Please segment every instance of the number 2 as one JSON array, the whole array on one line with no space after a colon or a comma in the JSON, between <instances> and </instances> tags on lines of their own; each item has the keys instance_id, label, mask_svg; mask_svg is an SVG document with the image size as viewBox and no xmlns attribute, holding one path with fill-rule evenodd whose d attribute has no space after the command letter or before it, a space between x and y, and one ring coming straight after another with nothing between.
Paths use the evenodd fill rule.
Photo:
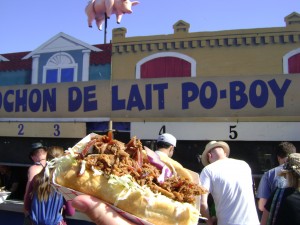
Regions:
<instances>
[{"instance_id":1,"label":"number 2","mask_svg":"<svg viewBox=\"0 0 300 225\"><path fill-rule=\"evenodd\" d=\"M19 128L18 135L22 136L23 134L24 136L24 124L18 124L18 130Z\"/></svg>"}]
</instances>

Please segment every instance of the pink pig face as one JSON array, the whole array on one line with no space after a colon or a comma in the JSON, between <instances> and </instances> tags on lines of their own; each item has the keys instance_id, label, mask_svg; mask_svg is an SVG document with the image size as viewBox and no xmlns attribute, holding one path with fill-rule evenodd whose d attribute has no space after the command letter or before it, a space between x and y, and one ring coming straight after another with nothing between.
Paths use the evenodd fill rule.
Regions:
<instances>
[{"instance_id":1,"label":"pink pig face","mask_svg":"<svg viewBox=\"0 0 300 225\"><path fill-rule=\"evenodd\" d=\"M131 8L139 3L138 1L122 0L90 0L90 1L87 6L86 5L85 11L88 17L88 23L89 27L92 27L92 23L95 19L98 29L102 31L102 25L105 20L105 13L109 19L112 14L116 14L117 23L119 24L121 21L123 14L131 14L132 12Z\"/></svg>"},{"instance_id":2,"label":"pink pig face","mask_svg":"<svg viewBox=\"0 0 300 225\"><path fill-rule=\"evenodd\" d=\"M131 11L132 6L139 4L139 3L140 2L136 1L131 2L130 0L115 0L115 5L114 5L116 9L116 10L119 14L120 13L126 14L124 13L130 14L132 13L132 9Z\"/></svg>"}]
</instances>

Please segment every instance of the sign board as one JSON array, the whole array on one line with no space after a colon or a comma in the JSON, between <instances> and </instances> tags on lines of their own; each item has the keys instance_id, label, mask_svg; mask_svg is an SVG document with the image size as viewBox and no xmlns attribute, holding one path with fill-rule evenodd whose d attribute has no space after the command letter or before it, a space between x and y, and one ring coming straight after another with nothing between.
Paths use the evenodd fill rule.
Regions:
<instances>
[{"instance_id":1,"label":"sign board","mask_svg":"<svg viewBox=\"0 0 300 225\"><path fill-rule=\"evenodd\" d=\"M153 121L159 118L167 118L176 122L180 118L189 118L189 120L205 120L205 118L238 118L249 117L253 118L262 117L284 117L288 118L295 117L299 118L300 112L300 101L299 94L300 74L282 75L215 77L181 78L129 80L117 80L113 81L105 80L98 81L35 85L13 86L0 87L0 117L2 121L6 118L93 118L104 117L120 121L125 120Z\"/></svg>"},{"instance_id":2,"label":"sign board","mask_svg":"<svg viewBox=\"0 0 300 225\"><path fill-rule=\"evenodd\" d=\"M156 140L160 130L165 125L165 131L174 135L179 140L221 140L228 141L232 140L241 141L250 141L254 140L259 141L300 141L300 122L131 122L131 136L137 136L141 139L148 140Z\"/></svg>"},{"instance_id":3,"label":"sign board","mask_svg":"<svg viewBox=\"0 0 300 225\"><path fill-rule=\"evenodd\" d=\"M0 136L15 137L30 137L65 138L78 138L86 136L86 123L49 123L21 122L20 123L16 122L0 122Z\"/></svg>"}]
</instances>

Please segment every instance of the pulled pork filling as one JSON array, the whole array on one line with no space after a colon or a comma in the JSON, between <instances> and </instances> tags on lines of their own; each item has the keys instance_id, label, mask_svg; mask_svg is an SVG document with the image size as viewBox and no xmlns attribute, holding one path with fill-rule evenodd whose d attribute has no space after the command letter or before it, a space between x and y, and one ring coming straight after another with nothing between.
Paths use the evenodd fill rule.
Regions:
<instances>
[{"instance_id":1,"label":"pulled pork filling","mask_svg":"<svg viewBox=\"0 0 300 225\"><path fill-rule=\"evenodd\" d=\"M181 202L185 202L193 204L195 203L195 196L200 195L206 192L203 188L187 179L182 178L176 175L171 176L161 183L156 179L160 176L161 171L149 162L147 156L143 151L142 143L134 137L126 145L123 143L113 139L109 136L105 136L98 135L92 138L91 143L93 146L93 153L85 156L85 155L89 149L84 149L82 153L78 158L79 162L86 161L86 170L92 170L92 168L103 171L106 176L112 174L118 176L122 176L128 174L130 174L137 183L142 186L147 185L155 193L161 192L160 193L174 200Z\"/></svg>"}]
</instances>

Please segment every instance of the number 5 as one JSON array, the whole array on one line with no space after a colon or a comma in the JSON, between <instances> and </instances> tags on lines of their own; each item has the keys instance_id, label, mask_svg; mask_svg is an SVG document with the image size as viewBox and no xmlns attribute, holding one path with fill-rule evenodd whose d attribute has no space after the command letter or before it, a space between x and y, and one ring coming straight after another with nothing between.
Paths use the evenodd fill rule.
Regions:
<instances>
[{"instance_id":1,"label":"number 5","mask_svg":"<svg viewBox=\"0 0 300 225\"><path fill-rule=\"evenodd\" d=\"M236 139L238 136L238 132L235 130L233 129L237 127L236 125L231 125L230 128L230 133L229 138L232 139Z\"/></svg>"}]
</instances>

